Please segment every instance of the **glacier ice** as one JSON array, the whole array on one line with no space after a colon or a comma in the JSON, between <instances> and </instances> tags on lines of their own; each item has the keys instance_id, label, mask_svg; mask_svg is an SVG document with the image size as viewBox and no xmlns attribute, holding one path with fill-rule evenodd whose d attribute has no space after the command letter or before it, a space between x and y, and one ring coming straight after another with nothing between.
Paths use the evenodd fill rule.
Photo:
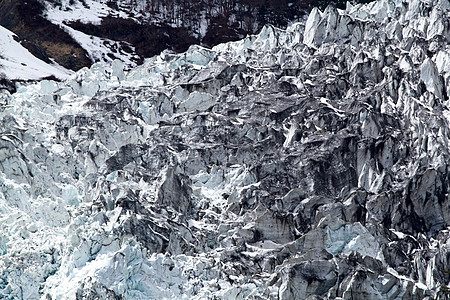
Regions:
<instances>
[{"instance_id":1,"label":"glacier ice","mask_svg":"<svg viewBox=\"0 0 450 300\"><path fill-rule=\"evenodd\" d=\"M297 23L284 30L268 25L257 35L207 49L196 45L180 55L167 51L126 72L124 62L99 63L77 72L62 82L47 80L21 87L14 94L0 91L0 297L15 299L251 299L429 299L441 297L450 279L445 270L448 265L450 211L448 207L449 110L448 1L408 1L381 0L367 4L348 5L344 11L329 7L323 12L315 8L305 23Z\"/></svg>"}]
</instances>

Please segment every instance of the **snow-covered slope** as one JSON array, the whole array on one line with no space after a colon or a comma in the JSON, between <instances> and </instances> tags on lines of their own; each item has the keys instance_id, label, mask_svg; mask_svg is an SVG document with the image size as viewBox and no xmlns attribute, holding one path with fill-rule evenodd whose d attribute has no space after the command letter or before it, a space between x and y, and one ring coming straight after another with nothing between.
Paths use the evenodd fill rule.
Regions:
<instances>
[{"instance_id":1,"label":"snow-covered slope","mask_svg":"<svg viewBox=\"0 0 450 300\"><path fill-rule=\"evenodd\" d=\"M65 79L69 77L72 72L56 64L48 64L39 59L34 56L18 42L14 38L15 34L0 26L0 74L4 74L4 78L11 80L35 80L42 79L46 77L53 76L59 79Z\"/></svg>"},{"instance_id":2,"label":"snow-covered slope","mask_svg":"<svg viewBox=\"0 0 450 300\"><path fill-rule=\"evenodd\" d=\"M444 299L448 296L448 255L450 247L449 170L450 106L449 1L379 1L366 5L348 6L346 10L313 10L305 24L295 24L284 31L267 25L258 35L209 49L193 46L182 55L165 52L126 72L121 61L84 68L63 82L45 81L19 89L13 96L4 90L0 95L0 297L14 299Z\"/></svg>"},{"instance_id":3,"label":"snow-covered slope","mask_svg":"<svg viewBox=\"0 0 450 300\"><path fill-rule=\"evenodd\" d=\"M134 1L124 0L114 1L114 7L111 7L111 1L105 0L62 0L57 2L51 1L45 1L46 9L45 15L50 20L58 24L62 24L65 22L77 21L78 20L84 23L100 24L104 17L112 15L121 18L129 18L132 16L137 19L142 18L148 18L148 15L143 15L147 1Z\"/></svg>"},{"instance_id":4,"label":"snow-covered slope","mask_svg":"<svg viewBox=\"0 0 450 300\"><path fill-rule=\"evenodd\" d=\"M0 2L0 25L14 32L22 43L32 54L48 63L54 61L68 69L77 70L96 62L110 63L116 59L122 60L129 68L141 63L144 59L155 55L166 49L178 52L185 51L189 45L198 44L212 46L224 41L235 40L243 37L248 33L255 33L263 24L275 22L284 26L291 22L298 21L309 7L299 0L294 0L278 5L272 3L261 8L262 3L257 5L245 0L238 1L233 5L223 1L210 0L204 1L186 1L120 0L116 1L102 0L9 0Z\"/></svg>"}]
</instances>

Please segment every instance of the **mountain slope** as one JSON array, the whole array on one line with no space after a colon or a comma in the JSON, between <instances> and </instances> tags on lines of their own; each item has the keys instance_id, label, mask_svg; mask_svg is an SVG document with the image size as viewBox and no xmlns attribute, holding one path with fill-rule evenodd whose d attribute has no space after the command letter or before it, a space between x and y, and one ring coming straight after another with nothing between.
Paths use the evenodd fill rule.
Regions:
<instances>
[{"instance_id":1,"label":"mountain slope","mask_svg":"<svg viewBox=\"0 0 450 300\"><path fill-rule=\"evenodd\" d=\"M17 41L17 37L11 32L0 26L0 40L2 41L0 45L0 73L4 79L11 80L35 80L42 79L46 77L56 77L59 79L67 79L71 73L64 68L55 64L49 64L35 57Z\"/></svg>"},{"instance_id":2,"label":"mountain slope","mask_svg":"<svg viewBox=\"0 0 450 300\"><path fill-rule=\"evenodd\" d=\"M147 0L122 0L118 1L96 0L64 0L60 1L46 0L5 0L0 3L0 25L15 33L18 41L35 56L47 63L55 62L67 69L75 71L91 65L96 62L105 62L110 63L115 59L121 59L129 68L142 63L144 59L158 54L167 49L177 52L183 52L192 44L213 46L219 43L242 38L247 34L258 32L264 24L271 23L283 27L302 18L311 7L311 3L324 4L334 1L251 1L247 0L231 1L204 0L195 2L189 1L176 2L163 0L159 1ZM26 75L21 80L31 80Z\"/></svg>"},{"instance_id":3,"label":"mountain slope","mask_svg":"<svg viewBox=\"0 0 450 300\"><path fill-rule=\"evenodd\" d=\"M0 296L27 299L444 299L448 296L449 210L449 75L450 3L446 1L404 1L380 0L371 4L350 6L345 11L329 7L323 12L314 8L305 23L297 23L283 30L268 25L257 35L209 49L194 45L181 55L167 51L126 72L122 62L93 64L63 82L43 81L20 89L15 95L2 91L0 166Z\"/></svg>"},{"instance_id":4,"label":"mountain slope","mask_svg":"<svg viewBox=\"0 0 450 300\"><path fill-rule=\"evenodd\" d=\"M24 47L25 47L36 57L48 63L55 61L62 66L68 69L77 70L83 67L92 65L92 63L87 56L85 51L70 35L65 32L57 25L48 20L43 16L44 6L40 1L34 0L27 1L19 0L5 0L0 3L0 25L15 33Z\"/></svg>"}]
</instances>

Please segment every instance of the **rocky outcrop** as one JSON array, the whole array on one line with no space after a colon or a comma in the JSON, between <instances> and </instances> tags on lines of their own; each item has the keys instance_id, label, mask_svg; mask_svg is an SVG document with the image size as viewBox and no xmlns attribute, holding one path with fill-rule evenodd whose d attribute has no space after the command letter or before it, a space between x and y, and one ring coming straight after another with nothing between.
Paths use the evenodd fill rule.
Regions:
<instances>
[{"instance_id":1,"label":"rocky outcrop","mask_svg":"<svg viewBox=\"0 0 450 300\"><path fill-rule=\"evenodd\" d=\"M12 94L2 92L0 168L0 210L4 216L0 221L0 294L21 298L74 299L78 298L132 299L445 299L448 295L449 210L448 143L448 40L449 1L380 1L365 5L349 6L345 9L314 10L305 24L295 24L284 31L268 25L257 35L209 49L194 46L181 55L165 52L146 61L144 65L124 73L117 61L113 70L99 63L64 82L43 81Z\"/></svg>"}]
</instances>

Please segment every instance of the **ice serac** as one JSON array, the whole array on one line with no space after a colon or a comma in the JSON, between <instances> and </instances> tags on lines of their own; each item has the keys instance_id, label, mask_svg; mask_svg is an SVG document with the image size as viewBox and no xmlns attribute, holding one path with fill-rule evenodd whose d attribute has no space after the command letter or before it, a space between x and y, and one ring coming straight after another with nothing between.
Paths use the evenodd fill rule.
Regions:
<instances>
[{"instance_id":1,"label":"ice serac","mask_svg":"<svg viewBox=\"0 0 450 300\"><path fill-rule=\"evenodd\" d=\"M295 24L284 31L268 25L257 35L209 49L193 46L182 55L166 51L127 72L118 60L109 65L99 64L83 69L61 83L48 80L20 88L15 94L0 91L0 298L21 299L444 299L448 298L450 237L449 178L449 60L448 1L400 1L382 0L368 4L348 5L346 9L313 10L307 22Z\"/></svg>"},{"instance_id":2,"label":"ice serac","mask_svg":"<svg viewBox=\"0 0 450 300\"><path fill-rule=\"evenodd\" d=\"M324 25L320 23L327 19L322 19L322 15L319 9L316 6L310 13L305 25L305 32L303 40L303 44L310 46L317 46L322 40L324 33L324 29L325 31Z\"/></svg>"},{"instance_id":3,"label":"ice serac","mask_svg":"<svg viewBox=\"0 0 450 300\"><path fill-rule=\"evenodd\" d=\"M426 59L421 66L421 79L425 84L428 90L433 93L436 97L440 99L444 99L444 82L438 72L438 70L434 62L430 59Z\"/></svg>"}]
</instances>

